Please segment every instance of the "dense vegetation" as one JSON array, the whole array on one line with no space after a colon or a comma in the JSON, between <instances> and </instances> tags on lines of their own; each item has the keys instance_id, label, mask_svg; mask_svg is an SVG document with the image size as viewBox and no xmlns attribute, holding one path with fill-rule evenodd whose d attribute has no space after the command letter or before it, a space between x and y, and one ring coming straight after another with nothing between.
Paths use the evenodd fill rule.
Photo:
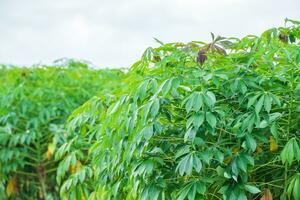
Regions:
<instances>
[{"instance_id":1,"label":"dense vegetation","mask_svg":"<svg viewBox=\"0 0 300 200\"><path fill-rule=\"evenodd\" d=\"M117 70L94 70L88 69L84 63L70 62L68 67L49 67L45 66L30 68L7 67L3 66L0 70L0 178L0 199L12 198L13 199L59 199L59 187L56 183L56 171L58 161L54 161L54 153L57 147L61 145L65 142L66 131L64 125L66 119L74 109L93 96L102 92L110 92L113 88L117 88L117 82L112 82L112 80L117 81L123 76L121 72Z\"/></svg>"},{"instance_id":2,"label":"dense vegetation","mask_svg":"<svg viewBox=\"0 0 300 200\"><path fill-rule=\"evenodd\" d=\"M160 46L156 48L148 48L140 59L124 74L117 70L92 70L84 66L73 64L68 67L10 68L2 68L0 76L0 148L0 198L23 199L39 199L140 200L192 200L197 199L252 200L300 200L300 26L300 22L287 20L285 27L268 29L260 36L249 35L241 39L217 37L212 34L212 41L208 43L194 41L187 43L164 43L158 40Z\"/></svg>"},{"instance_id":3,"label":"dense vegetation","mask_svg":"<svg viewBox=\"0 0 300 200\"><path fill-rule=\"evenodd\" d=\"M70 116L68 124L69 141L59 149L56 156L64 160L59 165L57 177L62 184L60 196L64 199L140 199L144 200L169 199L216 199L235 200L258 199L300 199L300 122L300 47L299 43L300 33L299 22L287 20L287 27L269 29L259 37L250 35L241 39L216 37L212 34L212 42L207 44L202 42L178 43L161 44L159 48L148 48L140 60L133 65L124 81L126 85L111 95L92 99L79 108ZM70 165L76 170L70 172Z\"/></svg>"}]
</instances>

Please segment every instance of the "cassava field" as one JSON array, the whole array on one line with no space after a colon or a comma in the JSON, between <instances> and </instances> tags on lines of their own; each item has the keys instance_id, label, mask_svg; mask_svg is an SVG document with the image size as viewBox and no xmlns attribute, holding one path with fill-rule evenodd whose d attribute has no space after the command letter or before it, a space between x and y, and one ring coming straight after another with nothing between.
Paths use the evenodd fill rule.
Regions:
<instances>
[{"instance_id":1,"label":"cassava field","mask_svg":"<svg viewBox=\"0 0 300 200\"><path fill-rule=\"evenodd\" d=\"M127 70L95 69L82 62L71 61L61 66L38 66L32 67L0 66L0 199L33 200L218 200L300 200L300 22L287 19L283 27L268 29L259 36L249 35L242 38L225 38L212 34L209 42L192 41L188 43L164 43L158 40L158 48L147 48L141 58Z\"/></svg>"}]
</instances>

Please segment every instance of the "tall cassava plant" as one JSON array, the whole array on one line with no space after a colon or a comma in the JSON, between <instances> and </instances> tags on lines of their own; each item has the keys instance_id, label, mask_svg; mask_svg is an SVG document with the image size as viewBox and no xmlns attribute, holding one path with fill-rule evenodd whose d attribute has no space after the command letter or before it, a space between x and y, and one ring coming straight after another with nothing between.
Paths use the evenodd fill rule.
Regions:
<instances>
[{"instance_id":1,"label":"tall cassava plant","mask_svg":"<svg viewBox=\"0 0 300 200\"><path fill-rule=\"evenodd\" d=\"M93 96L105 90L110 91L110 87L114 87L113 79L117 82L123 74L118 70L94 70L90 69L83 63L72 62L72 65L63 67L51 67L45 66L29 68L7 67L3 66L0 70L0 191L0 199L59 199L58 192L59 188L56 182L56 172L58 161L54 161L54 154L57 147L65 142L65 133L64 124L67 117L74 109Z\"/></svg>"},{"instance_id":2,"label":"tall cassava plant","mask_svg":"<svg viewBox=\"0 0 300 200\"><path fill-rule=\"evenodd\" d=\"M287 20L289 26L267 30L259 37L250 35L241 39L216 37L210 45L199 42L162 44L159 48L148 48L141 59L132 66L126 80L128 84L112 95L92 99L73 113L70 118L69 125L70 141L59 149L57 157L65 159L60 163L58 179L64 179L61 191L61 198L118 199L140 199L144 200L167 199L222 199L226 200L269 199L300 199L300 112L300 27L297 21ZM79 166L75 172L68 172L70 166Z\"/></svg>"}]
</instances>

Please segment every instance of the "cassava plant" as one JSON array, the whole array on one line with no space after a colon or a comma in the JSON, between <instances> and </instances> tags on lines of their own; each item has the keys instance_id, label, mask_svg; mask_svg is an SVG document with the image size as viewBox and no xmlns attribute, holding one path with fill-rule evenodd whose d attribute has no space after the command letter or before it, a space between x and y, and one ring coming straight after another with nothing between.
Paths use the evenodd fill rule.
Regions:
<instances>
[{"instance_id":1,"label":"cassava plant","mask_svg":"<svg viewBox=\"0 0 300 200\"><path fill-rule=\"evenodd\" d=\"M222 199L227 200L266 199L300 199L300 77L300 22L286 19L286 27L268 29L260 36L249 35L241 39L233 38L213 37L213 42L208 44L200 42L162 44L157 48L148 48L140 60L130 68L123 86L109 95L91 99L70 116L68 126L69 142L60 147L56 155L58 159L63 159L59 166L57 178L62 182L61 199L110 199L147 200L168 199L189 200L200 199L211 200Z\"/></svg>"},{"instance_id":2,"label":"cassava plant","mask_svg":"<svg viewBox=\"0 0 300 200\"><path fill-rule=\"evenodd\" d=\"M111 87L115 87L114 81L118 81L123 76L121 71L117 70L97 70L89 69L86 64L73 61L69 66L60 67L40 66L31 68L3 66L0 69L0 192L0 199L59 199L58 192L59 188L56 182L56 173L58 161L54 161L54 154L58 146L64 143L66 132L64 126L65 121L68 115L77 107L94 95L110 90Z\"/></svg>"}]
</instances>

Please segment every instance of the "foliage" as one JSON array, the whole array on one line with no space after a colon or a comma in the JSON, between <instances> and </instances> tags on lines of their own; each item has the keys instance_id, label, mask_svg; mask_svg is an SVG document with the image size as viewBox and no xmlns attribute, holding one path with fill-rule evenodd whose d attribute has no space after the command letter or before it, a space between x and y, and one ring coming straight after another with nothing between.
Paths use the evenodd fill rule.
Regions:
<instances>
[{"instance_id":1,"label":"foliage","mask_svg":"<svg viewBox=\"0 0 300 200\"><path fill-rule=\"evenodd\" d=\"M70 116L68 128L69 138L68 142L61 146L56 154L57 158L63 159L59 166L57 177L62 184L60 196L64 199L138 199L144 200L152 199L221 199L228 200L263 199L299 199L300 183L299 175L300 151L300 94L300 31L299 22L287 20L287 26L265 31L260 37L249 35L241 39L216 37L212 34L213 41L208 44L200 42L162 44L157 48L148 48L139 61L134 64L127 75L124 86L110 95L93 98L79 108ZM71 165L77 169L70 172Z\"/></svg>"},{"instance_id":2,"label":"foliage","mask_svg":"<svg viewBox=\"0 0 300 200\"><path fill-rule=\"evenodd\" d=\"M64 127L64 123L69 114L77 107L97 93L99 95L103 92L111 91L116 86L123 75L119 70L93 70L88 68L85 64L72 62L71 66L58 67L44 66L29 68L8 67L4 66L0 69L0 178L0 199L59 199L58 190L60 189L56 183L56 171L58 161L54 161L54 154L59 146L65 142L65 138L66 132Z\"/></svg>"}]
</instances>

